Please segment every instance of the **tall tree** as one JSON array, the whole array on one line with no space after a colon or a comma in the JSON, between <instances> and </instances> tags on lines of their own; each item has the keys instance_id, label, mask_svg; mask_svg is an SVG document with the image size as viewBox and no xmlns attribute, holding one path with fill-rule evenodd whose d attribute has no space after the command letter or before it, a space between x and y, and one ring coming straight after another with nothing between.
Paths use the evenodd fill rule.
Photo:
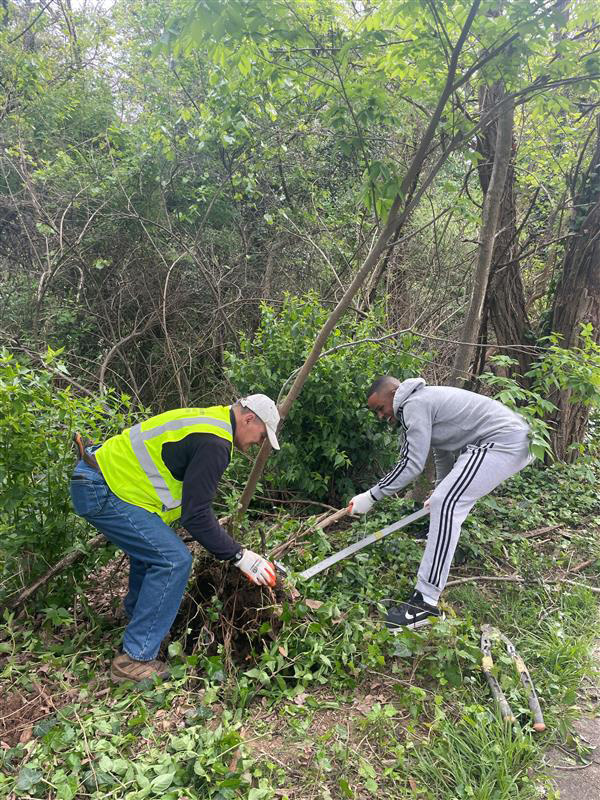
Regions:
<instances>
[{"instance_id":1,"label":"tall tree","mask_svg":"<svg viewBox=\"0 0 600 800\"><path fill-rule=\"evenodd\" d=\"M518 256L519 247L517 228L515 169L516 142L513 133L510 145L510 154L504 186L500 201L497 229L492 252L479 341L486 342L488 322L492 324L497 344L507 347L504 352L516 360L518 373L524 376L531 364L531 351L517 346L526 342L530 328L527 312L520 263ZM498 137L498 121L494 120L477 135L477 151L482 158L478 163L478 172L482 191L485 198L490 187L492 167L495 162ZM499 84L482 87L480 94L480 106L482 115L497 104L501 89ZM481 346L478 363L483 364L485 359L485 347Z\"/></svg>"},{"instance_id":2,"label":"tall tree","mask_svg":"<svg viewBox=\"0 0 600 800\"><path fill-rule=\"evenodd\" d=\"M551 330L562 337L561 346L571 348L580 344L581 325L591 325L593 340L600 344L600 117L596 117L596 135L592 142L593 150L586 169L574 178L574 204L571 228L572 236L568 239L563 261L561 274L554 297ZM558 409L552 444L555 454L563 460L572 460L577 452L571 446L583 441L589 415L589 406L578 402L572 403L571 390L566 389L557 393L554 399ZM582 152L581 163L585 157Z\"/></svg>"},{"instance_id":3,"label":"tall tree","mask_svg":"<svg viewBox=\"0 0 600 800\"><path fill-rule=\"evenodd\" d=\"M499 82L491 89L496 97L496 108L499 103L501 108L496 127L493 164L483 206L477 264L474 276L471 299L462 331L461 340L457 347L451 378L453 385L460 385L468 372L474 348L473 346L481 326L482 312L487 289L493 251L495 246L503 194L511 156L514 115L514 104L511 98L507 96L503 85Z\"/></svg>"}]
</instances>

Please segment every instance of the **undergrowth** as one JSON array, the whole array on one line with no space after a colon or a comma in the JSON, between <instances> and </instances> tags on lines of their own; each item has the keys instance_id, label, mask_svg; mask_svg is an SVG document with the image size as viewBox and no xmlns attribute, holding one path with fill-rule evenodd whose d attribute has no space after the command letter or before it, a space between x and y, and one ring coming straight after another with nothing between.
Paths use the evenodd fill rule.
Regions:
<instances>
[{"instance_id":1,"label":"undergrowth","mask_svg":"<svg viewBox=\"0 0 600 800\"><path fill-rule=\"evenodd\" d=\"M598 585L600 511L597 497L598 463L583 460L576 465L526 470L480 504L466 523L451 578L513 577L505 582L475 580L449 587L443 596L447 616L422 633L389 634L380 623L386 607L411 591L423 544L423 525L386 539L305 583L292 574L411 510L406 500L387 500L367 522L308 534L284 559L292 575L288 596L276 602L277 630L262 628L239 666L227 669L222 643L210 648L200 641L190 656L183 651L187 629L169 645L173 678L159 685L112 687L106 670L123 631L112 611L99 613L80 587L76 604L68 608L49 603L33 617L18 618L5 611L0 667L3 696L0 712L1 767L0 795L42 798L163 798L167 800L365 798L387 794L397 799L446 800L528 800L545 791L541 755L551 742L566 742L573 719L580 713L581 689L596 673L588 652L597 632L597 595L585 587ZM533 734L527 702L510 659L500 649L494 650L497 675L518 722L511 726L501 721L482 676L479 637L482 622L495 624L518 646L536 685L547 724L546 734ZM271 547L293 535L300 524L282 514ZM213 597L205 601L218 618Z\"/></svg>"}]
</instances>

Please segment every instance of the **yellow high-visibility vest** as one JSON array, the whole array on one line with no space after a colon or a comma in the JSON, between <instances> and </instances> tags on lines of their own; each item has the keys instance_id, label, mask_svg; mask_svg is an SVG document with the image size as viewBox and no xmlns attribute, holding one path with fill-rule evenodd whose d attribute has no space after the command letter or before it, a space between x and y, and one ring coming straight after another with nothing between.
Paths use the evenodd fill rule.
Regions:
<instances>
[{"instance_id":1,"label":"yellow high-visibility vest","mask_svg":"<svg viewBox=\"0 0 600 800\"><path fill-rule=\"evenodd\" d=\"M165 443L179 441L193 433L209 433L223 438L233 446L233 434L230 416L230 406L214 406L207 408L186 408L169 411L152 417L110 438L94 453L107 484L114 493L124 501L158 514L168 524L178 519L181 513L181 505L183 482L175 479L162 460L162 447Z\"/></svg>"}]
</instances>

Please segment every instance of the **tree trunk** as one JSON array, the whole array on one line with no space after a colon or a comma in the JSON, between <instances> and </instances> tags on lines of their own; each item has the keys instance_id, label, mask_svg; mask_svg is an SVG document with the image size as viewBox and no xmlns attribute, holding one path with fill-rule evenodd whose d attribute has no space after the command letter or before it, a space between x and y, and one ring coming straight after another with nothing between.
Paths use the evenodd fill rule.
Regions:
<instances>
[{"instance_id":1,"label":"tree trunk","mask_svg":"<svg viewBox=\"0 0 600 800\"><path fill-rule=\"evenodd\" d=\"M515 180L514 163L515 147L514 136L511 136L510 158L500 205L496 236L491 259L489 278L485 301L487 314L495 332L498 345L508 346L526 343L530 325L527 313L518 255L518 238L516 220ZM483 158L478 167L481 187L485 198L489 189L496 148L498 123L494 122L486 127L477 139L477 150ZM482 115L494 107L501 98L502 90L499 84L482 89L480 104ZM529 352L517 347L503 351L518 362L517 372L523 376L530 368L532 359Z\"/></svg>"},{"instance_id":2,"label":"tree trunk","mask_svg":"<svg viewBox=\"0 0 600 800\"><path fill-rule=\"evenodd\" d=\"M285 419L294 401L299 394L328 337L363 283L378 263L380 258L392 240L396 238L406 220L411 209L411 203L406 202L419 175L439 124L443 111L452 92L458 64L458 59L480 5L480 0L474 0L457 41L452 51L445 84L431 118L391 207L384 227L350 285L319 333L311 351L298 373L290 390L280 406L281 424ZM271 450L268 438L261 447L239 502L237 511L240 516L245 512L253 495Z\"/></svg>"},{"instance_id":3,"label":"tree trunk","mask_svg":"<svg viewBox=\"0 0 600 800\"><path fill-rule=\"evenodd\" d=\"M450 381L452 385L460 386L468 375L475 343L481 324L483 307L488 285L490 269L500 213L501 202L511 154L514 113L514 102L507 100L498 117L493 166L483 206L478 261L475 273L470 304L461 335L462 342L458 345ZM499 100L504 94L503 86L496 86L493 90Z\"/></svg>"},{"instance_id":4,"label":"tree trunk","mask_svg":"<svg viewBox=\"0 0 600 800\"><path fill-rule=\"evenodd\" d=\"M582 177L579 190L575 196L573 218L571 229L576 235L569 239L566 248L561 275L554 298L552 321L552 331L562 336L561 346L568 348L577 347L582 324L592 323L594 342L600 343L600 118L598 116L595 148L586 173ZM552 399L558 408L552 440L554 452L561 460L572 461L577 453L572 445L583 442L587 427L589 408L579 403L570 403L570 391L564 390L557 393Z\"/></svg>"}]
</instances>

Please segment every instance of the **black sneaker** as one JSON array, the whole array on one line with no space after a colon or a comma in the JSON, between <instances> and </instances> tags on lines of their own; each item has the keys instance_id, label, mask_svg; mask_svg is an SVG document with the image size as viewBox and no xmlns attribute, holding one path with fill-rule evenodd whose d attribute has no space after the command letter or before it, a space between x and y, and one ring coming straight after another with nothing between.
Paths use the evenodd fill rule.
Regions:
<instances>
[{"instance_id":1,"label":"black sneaker","mask_svg":"<svg viewBox=\"0 0 600 800\"><path fill-rule=\"evenodd\" d=\"M429 624L431 617L443 616L438 607L430 605L424 601L421 593L415 590L407 602L402 604L399 608L395 607L390 608L386 616L385 624L393 632L398 633L403 627L407 628L416 629Z\"/></svg>"}]
</instances>

